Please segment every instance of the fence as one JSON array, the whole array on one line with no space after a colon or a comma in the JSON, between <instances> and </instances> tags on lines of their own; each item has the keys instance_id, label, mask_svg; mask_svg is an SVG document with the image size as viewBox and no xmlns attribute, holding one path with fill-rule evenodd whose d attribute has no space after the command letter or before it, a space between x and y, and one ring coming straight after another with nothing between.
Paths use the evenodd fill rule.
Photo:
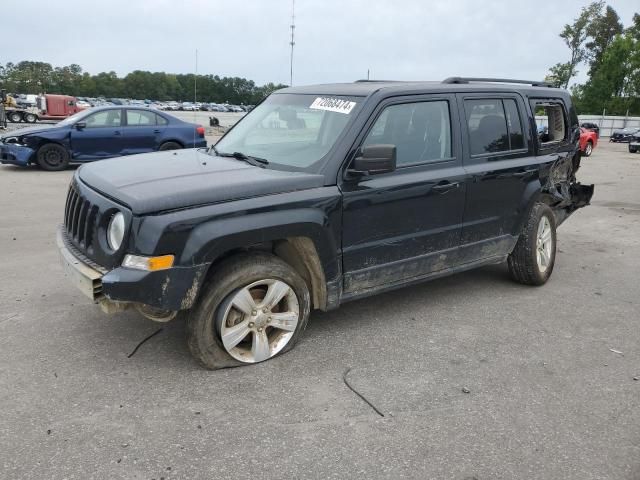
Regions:
<instances>
[{"instance_id":1,"label":"fence","mask_svg":"<svg viewBox=\"0 0 640 480\"><path fill-rule=\"evenodd\" d=\"M600 136L609 137L615 129L616 130L626 128L640 128L640 117L611 116L595 115L579 115L579 124L586 122L594 123L600 127ZM547 117L540 116L536 116L536 123L541 126L547 126Z\"/></svg>"}]
</instances>

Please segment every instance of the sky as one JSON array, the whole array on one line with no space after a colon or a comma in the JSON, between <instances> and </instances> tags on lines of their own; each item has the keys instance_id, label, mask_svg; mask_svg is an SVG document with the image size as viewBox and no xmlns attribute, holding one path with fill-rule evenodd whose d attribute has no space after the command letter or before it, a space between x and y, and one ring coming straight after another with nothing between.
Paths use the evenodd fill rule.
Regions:
<instances>
[{"instance_id":1,"label":"sky","mask_svg":"<svg viewBox=\"0 0 640 480\"><path fill-rule=\"evenodd\" d=\"M542 79L553 64L569 60L569 51L558 36L565 23L570 23L588 1L570 0L296 0L296 20L293 81L295 85L349 81L366 77L369 69L371 79L438 80L451 76L467 76ZM269 82L289 84L291 0L89 0L2 0L3 32L0 48L0 63L36 60L59 66L76 63L91 74L112 70L122 77L132 70L142 70L188 73L196 71L196 49L199 73L249 78L260 85ZM613 0L608 2L619 14L625 27L630 24L633 13L640 11L638 0ZM577 81L584 81L587 68L582 65ZM16 22L5 21L9 11Z\"/></svg>"}]
</instances>

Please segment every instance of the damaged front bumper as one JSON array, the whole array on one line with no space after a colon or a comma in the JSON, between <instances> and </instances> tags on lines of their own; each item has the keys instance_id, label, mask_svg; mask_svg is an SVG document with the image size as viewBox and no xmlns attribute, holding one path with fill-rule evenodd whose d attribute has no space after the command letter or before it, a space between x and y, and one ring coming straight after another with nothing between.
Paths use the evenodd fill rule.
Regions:
<instances>
[{"instance_id":1,"label":"damaged front bumper","mask_svg":"<svg viewBox=\"0 0 640 480\"><path fill-rule=\"evenodd\" d=\"M0 164L11 164L26 167L30 161L35 152L33 149L23 145L11 143L0 143Z\"/></svg>"},{"instance_id":2,"label":"damaged front bumper","mask_svg":"<svg viewBox=\"0 0 640 480\"><path fill-rule=\"evenodd\" d=\"M164 270L152 272L119 267L109 271L94 263L83 255L66 239L64 228L59 227L56 238L62 265L66 275L75 286L88 298L103 305L103 310L110 312L123 310L129 306L147 306L160 311L175 311L187 309L193 306L209 264L198 265L191 267L174 267Z\"/></svg>"}]
</instances>

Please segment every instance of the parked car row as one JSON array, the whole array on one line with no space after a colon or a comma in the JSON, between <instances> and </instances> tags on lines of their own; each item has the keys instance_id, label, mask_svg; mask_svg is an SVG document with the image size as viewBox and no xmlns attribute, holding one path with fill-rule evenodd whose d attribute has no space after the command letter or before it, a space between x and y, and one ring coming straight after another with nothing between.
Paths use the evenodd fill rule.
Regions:
<instances>
[{"instance_id":1,"label":"parked car row","mask_svg":"<svg viewBox=\"0 0 640 480\"><path fill-rule=\"evenodd\" d=\"M78 105L82 105L85 108L100 106L129 105L138 107L153 108L158 110L179 111L205 111L228 112L249 112L253 107L253 105L234 105L226 103L222 104L214 103L192 102L162 101L130 99L116 98L108 98L100 97L96 98L84 97L77 97L78 101Z\"/></svg>"},{"instance_id":2,"label":"parked car row","mask_svg":"<svg viewBox=\"0 0 640 480\"><path fill-rule=\"evenodd\" d=\"M189 102L169 102L165 103L157 102L150 105L148 105L161 110L182 111L204 111L227 112L236 112L240 113L249 111L254 107L251 105L242 105L240 106L236 105L211 103Z\"/></svg>"}]
</instances>

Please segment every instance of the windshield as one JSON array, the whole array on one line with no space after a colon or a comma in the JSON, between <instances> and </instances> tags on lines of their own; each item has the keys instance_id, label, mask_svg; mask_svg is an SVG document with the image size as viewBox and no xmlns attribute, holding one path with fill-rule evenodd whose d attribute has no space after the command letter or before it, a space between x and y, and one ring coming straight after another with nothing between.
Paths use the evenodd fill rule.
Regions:
<instances>
[{"instance_id":1,"label":"windshield","mask_svg":"<svg viewBox=\"0 0 640 480\"><path fill-rule=\"evenodd\" d=\"M295 170L316 171L321 165L321 160L331 149L351 118L356 113L360 97L306 95L300 94L273 94L247 115L226 135L216 144L215 149L221 155L239 152L247 156L262 158L269 162L268 168L272 166Z\"/></svg>"},{"instance_id":2,"label":"windshield","mask_svg":"<svg viewBox=\"0 0 640 480\"><path fill-rule=\"evenodd\" d=\"M72 124L84 117L90 112L91 114L90 109L86 109L79 112L78 112L73 115L68 117L57 124L59 126L64 126Z\"/></svg>"}]
</instances>

